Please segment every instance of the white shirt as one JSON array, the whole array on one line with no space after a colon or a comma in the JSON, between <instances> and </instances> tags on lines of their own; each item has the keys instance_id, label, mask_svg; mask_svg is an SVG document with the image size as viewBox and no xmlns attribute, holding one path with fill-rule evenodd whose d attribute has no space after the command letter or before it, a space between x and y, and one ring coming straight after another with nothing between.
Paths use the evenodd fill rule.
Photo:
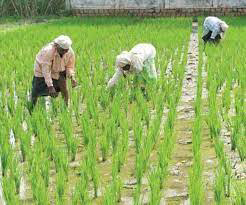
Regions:
<instances>
[{"instance_id":1,"label":"white shirt","mask_svg":"<svg viewBox=\"0 0 246 205\"><path fill-rule=\"evenodd\" d=\"M211 38L211 39L215 39L216 36L221 33L221 28L220 24L224 22L223 21L216 17L207 17L204 22L204 27L203 36L204 36L210 32L208 31L212 31Z\"/></svg>"},{"instance_id":2,"label":"white shirt","mask_svg":"<svg viewBox=\"0 0 246 205\"><path fill-rule=\"evenodd\" d=\"M151 44L141 43L143 44L138 44L130 50L129 54L131 59L131 66L129 71L127 72L122 70L122 68L116 68L116 71L112 78L109 80L107 88L108 87L109 88L115 85L124 73L125 74L133 74L133 73L137 74L143 71L143 67L146 67L148 74L150 78L155 78L156 80L157 76L155 66L154 59L156 55L156 51L155 47Z\"/></svg>"}]
</instances>

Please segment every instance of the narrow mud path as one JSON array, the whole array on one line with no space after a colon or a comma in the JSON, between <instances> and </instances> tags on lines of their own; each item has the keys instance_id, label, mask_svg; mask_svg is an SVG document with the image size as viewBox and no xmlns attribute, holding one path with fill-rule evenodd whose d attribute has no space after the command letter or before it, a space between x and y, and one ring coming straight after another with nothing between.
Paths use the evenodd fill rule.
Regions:
<instances>
[{"instance_id":1,"label":"narrow mud path","mask_svg":"<svg viewBox=\"0 0 246 205\"><path fill-rule=\"evenodd\" d=\"M198 63L198 36L197 32L198 24L193 22L192 27L192 32L190 38L189 49L188 47L187 63L183 83L181 99L177 108L177 118L174 127L174 134L176 137L176 142L171 159L169 170L169 175L167 178L166 187L164 193L164 200L161 201L161 204L185 204L189 203L188 190L189 169L192 164L192 127L194 119L194 110L193 106L196 92L197 77L198 73L197 71Z\"/></svg>"}]
</instances>

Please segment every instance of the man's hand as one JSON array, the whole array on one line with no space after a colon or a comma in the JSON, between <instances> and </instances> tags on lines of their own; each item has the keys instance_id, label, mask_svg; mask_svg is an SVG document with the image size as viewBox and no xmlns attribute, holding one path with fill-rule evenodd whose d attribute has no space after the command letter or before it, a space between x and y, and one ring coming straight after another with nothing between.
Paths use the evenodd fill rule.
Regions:
<instances>
[{"instance_id":1,"label":"man's hand","mask_svg":"<svg viewBox=\"0 0 246 205\"><path fill-rule=\"evenodd\" d=\"M76 87L78 84L76 80L72 78L71 80L72 84L72 88Z\"/></svg>"},{"instance_id":2,"label":"man's hand","mask_svg":"<svg viewBox=\"0 0 246 205\"><path fill-rule=\"evenodd\" d=\"M58 96L58 94L53 86L49 86L51 87L48 87L48 91L50 96L54 98Z\"/></svg>"}]
</instances>

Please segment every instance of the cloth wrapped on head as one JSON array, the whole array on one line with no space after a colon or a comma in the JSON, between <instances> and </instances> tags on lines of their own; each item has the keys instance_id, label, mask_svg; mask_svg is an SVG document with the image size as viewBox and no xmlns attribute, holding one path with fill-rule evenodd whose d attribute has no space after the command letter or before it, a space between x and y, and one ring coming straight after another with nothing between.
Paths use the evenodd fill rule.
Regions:
<instances>
[{"instance_id":1,"label":"cloth wrapped on head","mask_svg":"<svg viewBox=\"0 0 246 205\"><path fill-rule=\"evenodd\" d=\"M121 54L116 57L116 66L117 68L121 68L128 64L131 65L131 56L130 52L126 51L123 51Z\"/></svg>"},{"instance_id":2,"label":"cloth wrapped on head","mask_svg":"<svg viewBox=\"0 0 246 205\"><path fill-rule=\"evenodd\" d=\"M72 44L72 41L68 36L62 35L54 39L54 43L58 44L61 48L65 49L69 49L70 48Z\"/></svg>"}]
</instances>

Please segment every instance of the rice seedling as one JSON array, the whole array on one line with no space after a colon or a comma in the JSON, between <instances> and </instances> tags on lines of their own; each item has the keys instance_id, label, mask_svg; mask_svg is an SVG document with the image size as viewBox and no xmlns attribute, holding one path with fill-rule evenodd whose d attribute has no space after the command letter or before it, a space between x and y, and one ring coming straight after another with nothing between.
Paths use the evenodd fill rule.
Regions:
<instances>
[{"instance_id":1,"label":"rice seedling","mask_svg":"<svg viewBox=\"0 0 246 205\"><path fill-rule=\"evenodd\" d=\"M2 174L3 178L7 173L8 169L10 166L12 158L12 151L10 146L8 142L6 141L4 141L0 140L2 141L1 144L1 151L0 149L1 153L0 152L1 160ZM3 134L2 136L4 136Z\"/></svg>"},{"instance_id":2,"label":"rice seedling","mask_svg":"<svg viewBox=\"0 0 246 205\"><path fill-rule=\"evenodd\" d=\"M99 178L99 172L96 166L96 161L95 145L93 144L93 140L89 143L85 158L85 161L86 173L88 173L92 179L93 183L94 192L94 196L96 197L98 196ZM93 136L92 137L93 139Z\"/></svg>"},{"instance_id":3,"label":"rice seedling","mask_svg":"<svg viewBox=\"0 0 246 205\"><path fill-rule=\"evenodd\" d=\"M233 200L233 204L236 205L241 205L246 204L246 192L245 194L246 186L244 182L244 184L240 184L236 182L235 182L234 186L235 192L235 196Z\"/></svg>"},{"instance_id":4,"label":"rice seedling","mask_svg":"<svg viewBox=\"0 0 246 205\"><path fill-rule=\"evenodd\" d=\"M159 176L162 174L158 173L161 171L157 169L159 168L156 169L152 171L151 172L148 176L148 178L151 190L151 195L150 204L152 205L156 204L160 204L161 196L161 183L160 179L161 180Z\"/></svg>"},{"instance_id":5,"label":"rice seedling","mask_svg":"<svg viewBox=\"0 0 246 205\"><path fill-rule=\"evenodd\" d=\"M66 178L68 175L68 158L65 152L59 149L59 148L56 148L55 152L54 150L54 157L55 155L54 159L56 171L56 173L59 173L60 170L64 171Z\"/></svg>"},{"instance_id":6,"label":"rice seedling","mask_svg":"<svg viewBox=\"0 0 246 205\"><path fill-rule=\"evenodd\" d=\"M82 171L81 176L78 183L76 184L75 191L73 194L73 198L72 203L73 205L84 204L90 204L90 201L88 191L88 177L86 173Z\"/></svg>"},{"instance_id":7,"label":"rice seedling","mask_svg":"<svg viewBox=\"0 0 246 205\"><path fill-rule=\"evenodd\" d=\"M5 198L7 204L13 205L16 204L16 205L20 204L20 203L14 191L13 193L13 190L15 190L15 182L13 178L4 177L2 182L4 194L4 198Z\"/></svg>"},{"instance_id":8,"label":"rice seedling","mask_svg":"<svg viewBox=\"0 0 246 205\"><path fill-rule=\"evenodd\" d=\"M224 179L224 173L222 169L219 169L217 173L217 177L216 178L214 191L215 193L215 200L216 204L223 204L224 202L224 182L225 184Z\"/></svg>"},{"instance_id":9,"label":"rice seedling","mask_svg":"<svg viewBox=\"0 0 246 205\"><path fill-rule=\"evenodd\" d=\"M82 131L83 141L85 145L89 145L88 144L90 140L90 137L91 133L90 124L89 124L90 122L89 115L86 111L81 117L80 122L81 128L82 126Z\"/></svg>"},{"instance_id":10,"label":"rice seedling","mask_svg":"<svg viewBox=\"0 0 246 205\"><path fill-rule=\"evenodd\" d=\"M17 157L15 156L12 161L11 166L11 174L10 174L13 179L14 179L15 183L15 189L17 194L19 194L20 188L21 173L19 163Z\"/></svg>"},{"instance_id":11,"label":"rice seedling","mask_svg":"<svg viewBox=\"0 0 246 205\"><path fill-rule=\"evenodd\" d=\"M66 182L65 177L66 179L65 174L63 170L61 170L57 173L56 182L56 190L57 194L56 203L57 204L59 205L64 204L64 200L65 184L65 180Z\"/></svg>"}]
</instances>

